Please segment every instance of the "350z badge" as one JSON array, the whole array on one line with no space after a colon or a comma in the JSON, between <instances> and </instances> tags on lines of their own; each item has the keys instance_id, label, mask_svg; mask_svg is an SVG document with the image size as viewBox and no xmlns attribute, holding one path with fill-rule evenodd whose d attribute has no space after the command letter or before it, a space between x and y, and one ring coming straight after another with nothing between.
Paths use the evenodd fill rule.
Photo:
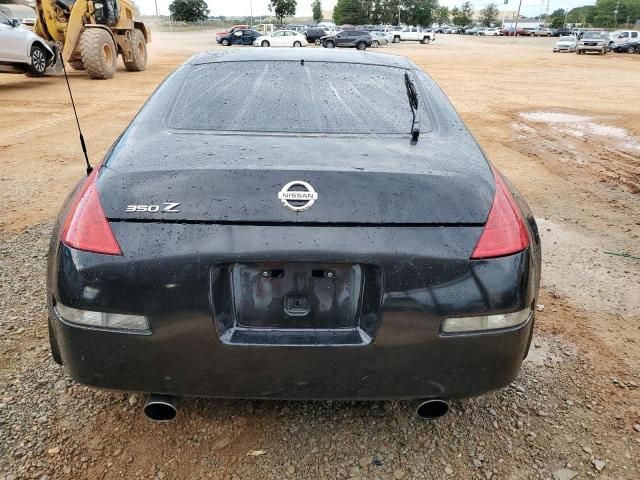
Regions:
<instances>
[{"instance_id":1,"label":"350z badge","mask_svg":"<svg viewBox=\"0 0 640 480\"><path fill-rule=\"evenodd\" d=\"M161 205L126 205L126 212L147 212L154 213L158 212L167 213L176 213L180 211L177 207L182 203L180 202L165 202Z\"/></svg>"}]
</instances>

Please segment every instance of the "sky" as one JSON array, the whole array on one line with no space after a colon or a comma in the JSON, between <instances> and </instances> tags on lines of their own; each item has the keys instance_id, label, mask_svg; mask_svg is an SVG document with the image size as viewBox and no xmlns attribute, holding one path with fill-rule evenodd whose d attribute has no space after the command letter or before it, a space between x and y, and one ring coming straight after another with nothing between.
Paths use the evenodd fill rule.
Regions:
<instances>
[{"instance_id":1,"label":"sky","mask_svg":"<svg viewBox=\"0 0 640 480\"><path fill-rule=\"evenodd\" d=\"M268 15L267 6L270 0L236 0L231 2L227 0L207 0L211 16L237 16L250 15L252 6L254 16ZM594 4L596 0L522 0L521 14L528 16L536 16L546 11L548 2L549 13L558 8L570 9L582 5ZM159 13L163 15L168 15L168 6L172 0L135 0L144 15L155 15L155 1L157 1ZM297 16L311 16L311 0L297 0ZM500 10L517 10L519 0L508 0L508 5L503 4L504 0L494 0ZM451 7L462 4L465 0L440 0L439 4ZM331 10L335 4L337 0L320 0L324 11ZM479 0L472 3L475 9L480 9L487 5L492 0Z\"/></svg>"}]
</instances>

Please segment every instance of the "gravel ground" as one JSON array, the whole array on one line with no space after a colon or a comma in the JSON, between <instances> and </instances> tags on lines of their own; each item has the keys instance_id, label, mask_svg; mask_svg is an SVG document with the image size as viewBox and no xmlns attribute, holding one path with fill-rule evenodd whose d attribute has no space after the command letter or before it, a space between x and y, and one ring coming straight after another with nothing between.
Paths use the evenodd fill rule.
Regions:
<instances>
[{"instance_id":1,"label":"gravel ground","mask_svg":"<svg viewBox=\"0 0 640 480\"><path fill-rule=\"evenodd\" d=\"M434 422L416 419L408 402L355 403L182 400L179 421L167 425L153 424L141 416L142 396L96 390L74 384L50 358L45 322L44 281L49 225L30 228L17 235L1 234L0 281L0 342L2 346L0 417L0 479L25 478L205 478L235 479L326 478L414 479L429 478L526 479L530 478L559 479L584 478L595 475L605 479L639 478L640 430L638 411L638 377L612 373L610 360L563 339L555 326L557 318L580 320L580 316L556 297L545 295L538 316L538 335L518 380L505 390L454 404L451 415Z\"/></svg>"}]
</instances>

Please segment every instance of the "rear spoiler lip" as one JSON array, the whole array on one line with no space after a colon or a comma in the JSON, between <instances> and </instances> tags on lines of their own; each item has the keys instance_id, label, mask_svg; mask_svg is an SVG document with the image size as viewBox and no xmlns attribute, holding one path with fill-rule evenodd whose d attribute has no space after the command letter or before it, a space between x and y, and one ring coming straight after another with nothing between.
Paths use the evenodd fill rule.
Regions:
<instances>
[{"instance_id":1,"label":"rear spoiler lip","mask_svg":"<svg viewBox=\"0 0 640 480\"><path fill-rule=\"evenodd\" d=\"M383 223L365 222L281 222L267 221L263 222L257 221L227 220L207 220L156 218L135 218L107 217L108 222L123 223L150 223L183 224L222 225L254 226L263 227L279 226L286 227L326 227L347 228L352 227L375 228L427 228L450 227L483 227L485 223L461 223L457 222L445 223L428 223L423 222L413 223L407 223L387 222Z\"/></svg>"}]
</instances>

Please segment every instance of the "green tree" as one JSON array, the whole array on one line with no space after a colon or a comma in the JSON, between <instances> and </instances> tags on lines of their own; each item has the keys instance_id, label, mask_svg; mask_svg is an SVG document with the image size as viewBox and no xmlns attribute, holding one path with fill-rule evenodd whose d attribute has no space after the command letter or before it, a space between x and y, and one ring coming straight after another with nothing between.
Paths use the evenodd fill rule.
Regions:
<instances>
[{"instance_id":1,"label":"green tree","mask_svg":"<svg viewBox=\"0 0 640 480\"><path fill-rule=\"evenodd\" d=\"M597 0L594 8L593 25L597 27L617 27L621 24L625 24L629 19L629 23L636 23L640 18L640 0Z\"/></svg>"},{"instance_id":2,"label":"green tree","mask_svg":"<svg viewBox=\"0 0 640 480\"><path fill-rule=\"evenodd\" d=\"M382 6L381 21L382 23L387 24L398 25L398 12L400 4L400 0L383 0Z\"/></svg>"},{"instance_id":3,"label":"green tree","mask_svg":"<svg viewBox=\"0 0 640 480\"><path fill-rule=\"evenodd\" d=\"M490 3L480 11L480 21L483 26L490 26L495 23L498 19L499 13L498 7L494 3Z\"/></svg>"},{"instance_id":4,"label":"green tree","mask_svg":"<svg viewBox=\"0 0 640 480\"><path fill-rule=\"evenodd\" d=\"M323 18L322 10L322 6L320 0L314 0L311 5L312 7L313 18L316 23L320 22Z\"/></svg>"},{"instance_id":5,"label":"green tree","mask_svg":"<svg viewBox=\"0 0 640 480\"><path fill-rule=\"evenodd\" d=\"M562 28L563 26L566 12L567 11L561 8L555 10L547 17L545 19L546 22L549 23L551 28Z\"/></svg>"},{"instance_id":6,"label":"green tree","mask_svg":"<svg viewBox=\"0 0 640 480\"><path fill-rule=\"evenodd\" d=\"M378 24L382 23L383 4L382 0L374 0L373 3L372 10L369 16L369 19L372 24Z\"/></svg>"},{"instance_id":7,"label":"green tree","mask_svg":"<svg viewBox=\"0 0 640 480\"><path fill-rule=\"evenodd\" d=\"M468 1L463 3L460 8L455 7L451 10L451 14L452 22L457 26L464 26L468 25L472 22L473 8L472 3Z\"/></svg>"},{"instance_id":8,"label":"green tree","mask_svg":"<svg viewBox=\"0 0 640 480\"><path fill-rule=\"evenodd\" d=\"M439 25L444 25L450 23L450 12L448 6L438 6L434 11L434 18L435 22Z\"/></svg>"},{"instance_id":9,"label":"green tree","mask_svg":"<svg viewBox=\"0 0 640 480\"><path fill-rule=\"evenodd\" d=\"M465 23L460 23L461 19L460 9L458 7L454 7L451 9L450 16L451 20L454 25L459 26L463 26L464 24Z\"/></svg>"},{"instance_id":10,"label":"green tree","mask_svg":"<svg viewBox=\"0 0 640 480\"><path fill-rule=\"evenodd\" d=\"M587 6L577 7L569 11L567 18L567 23L574 24L581 24L582 26L586 26L593 25L595 15L596 11L596 6Z\"/></svg>"},{"instance_id":11,"label":"green tree","mask_svg":"<svg viewBox=\"0 0 640 480\"><path fill-rule=\"evenodd\" d=\"M268 7L269 11L274 14L278 23L283 23L284 17L290 16L294 16L296 12L297 2L296 0L270 0Z\"/></svg>"},{"instance_id":12,"label":"green tree","mask_svg":"<svg viewBox=\"0 0 640 480\"><path fill-rule=\"evenodd\" d=\"M333 20L337 25L348 24L358 25L367 23L368 18L363 7L363 3L359 0L338 0L333 10Z\"/></svg>"},{"instance_id":13,"label":"green tree","mask_svg":"<svg viewBox=\"0 0 640 480\"><path fill-rule=\"evenodd\" d=\"M460 9L461 15L461 20L464 20L465 23L462 25L466 25L472 23L473 9L473 5L470 1L466 1L466 2L462 4Z\"/></svg>"},{"instance_id":14,"label":"green tree","mask_svg":"<svg viewBox=\"0 0 640 480\"><path fill-rule=\"evenodd\" d=\"M374 7L374 0L361 0L362 5L363 13L366 19L367 20L363 23L370 23L370 20L373 15Z\"/></svg>"},{"instance_id":15,"label":"green tree","mask_svg":"<svg viewBox=\"0 0 640 480\"><path fill-rule=\"evenodd\" d=\"M208 18L209 10L207 4L204 0L174 0L169 6L169 10L171 15L175 21L186 21L188 22L204 20Z\"/></svg>"},{"instance_id":16,"label":"green tree","mask_svg":"<svg viewBox=\"0 0 640 480\"><path fill-rule=\"evenodd\" d=\"M433 22L433 13L437 5L437 0L403 0L401 14L401 21L405 24L419 26L430 26Z\"/></svg>"},{"instance_id":17,"label":"green tree","mask_svg":"<svg viewBox=\"0 0 640 480\"><path fill-rule=\"evenodd\" d=\"M473 8L472 3L468 1L463 3L460 8L454 7L451 11L451 17L454 25L459 26L464 26L468 25L472 22Z\"/></svg>"}]
</instances>

